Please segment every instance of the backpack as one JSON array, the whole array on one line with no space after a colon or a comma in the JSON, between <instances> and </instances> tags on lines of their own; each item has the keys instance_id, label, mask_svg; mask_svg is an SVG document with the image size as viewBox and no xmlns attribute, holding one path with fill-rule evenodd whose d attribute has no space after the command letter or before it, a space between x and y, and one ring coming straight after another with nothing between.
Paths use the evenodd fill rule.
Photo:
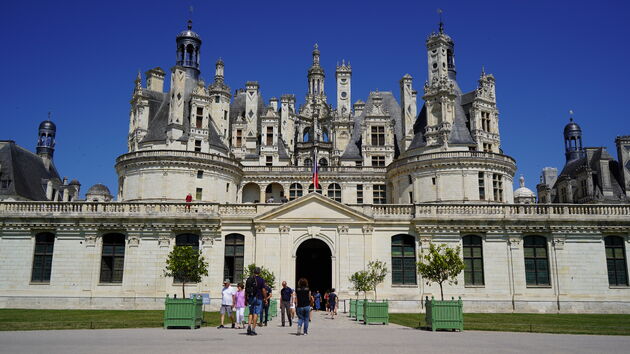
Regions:
<instances>
[{"instance_id":1,"label":"backpack","mask_svg":"<svg viewBox=\"0 0 630 354\"><path fill-rule=\"evenodd\" d=\"M256 277L253 275L246 280L245 289L245 293L248 299L249 298L256 296L257 284Z\"/></svg>"}]
</instances>

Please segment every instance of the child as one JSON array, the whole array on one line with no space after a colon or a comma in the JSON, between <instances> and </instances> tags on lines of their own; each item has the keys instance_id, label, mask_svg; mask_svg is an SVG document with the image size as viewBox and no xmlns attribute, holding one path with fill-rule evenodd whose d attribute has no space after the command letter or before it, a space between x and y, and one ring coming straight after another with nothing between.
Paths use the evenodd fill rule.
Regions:
<instances>
[{"instance_id":1,"label":"child","mask_svg":"<svg viewBox=\"0 0 630 354\"><path fill-rule=\"evenodd\" d=\"M236 312L236 321L238 329L244 328L244 322L245 298L244 283L237 283L237 291L235 295L236 303L235 302Z\"/></svg>"}]
</instances>

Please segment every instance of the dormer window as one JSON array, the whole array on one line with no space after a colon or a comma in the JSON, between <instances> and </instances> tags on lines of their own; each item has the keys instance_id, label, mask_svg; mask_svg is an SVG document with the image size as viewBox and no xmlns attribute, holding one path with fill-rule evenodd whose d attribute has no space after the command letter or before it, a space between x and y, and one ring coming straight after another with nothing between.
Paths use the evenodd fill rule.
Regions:
<instances>
[{"instance_id":1,"label":"dormer window","mask_svg":"<svg viewBox=\"0 0 630 354\"><path fill-rule=\"evenodd\" d=\"M197 107L196 114L196 123L195 125L197 129L201 129L203 125L203 108L201 107Z\"/></svg>"},{"instance_id":2,"label":"dormer window","mask_svg":"<svg viewBox=\"0 0 630 354\"><path fill-rule=\"evenodd\" d=\"M371 142L373 146L384 146L385 144L385 131L384 126L375 126L371 127Z\"/></svg>"}]
</instances>

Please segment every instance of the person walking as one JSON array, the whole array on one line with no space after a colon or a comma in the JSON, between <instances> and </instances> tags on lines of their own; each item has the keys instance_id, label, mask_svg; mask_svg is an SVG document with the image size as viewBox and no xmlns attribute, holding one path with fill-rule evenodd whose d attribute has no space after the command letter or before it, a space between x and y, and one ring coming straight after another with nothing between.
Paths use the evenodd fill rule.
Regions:
<instances>
[{"instance_id":1,"label":"person walking","mask_svg":"<svg viewBox=\"0 0 630 354\"><path fill-rule=\"evenodd\" d=\"M319 291L317 290L313 297L314 297L314 302L315 306L314 307L316 311L319 311L321 306L321 295Z\"/></svg>"},{"instance_id":2,"label":"person walking","mask_svg":"<svg viewBox=\"0 0 630 354\"><path fill-rule=\"evenodd\" d=\"M245 303L246 303L245 297L244 284L239 282L237 285L237 291L235 295L235 299L236 317L237 328L240 329L244 328L245 323L244 318Z\"/></svg>"},{"instance_id":3,"label":"person walking","mask_svg":"<svg viewBox=\"0 0 630 354\"><path fill-rule=\"evenodd\" d=\"M328 300L329 304L329 310L331 315L331 319L334 319L334 317L337 313L337 296L335 292L335 291L334 287L330 292Z\"/></svg>"},{"instance_id":4,"label":"person walking","mask_svg":"<svg viewBox=\"0 0 630 354\"><path fill-rule=\"evenodd\" d=\"M226 312L231 320L232 324L231 328L235 328L235 320L233 315L233 311L235 303L235 296L236 292L230 286L230 280L225 278L224 285L222 292L222 302L220 310L220 325L216 328L220 329L224 328L224 319Z\"/></svg>"},{"instance_id":5,"label":"person walking","mask_svg":"<svg viewBox=\"0 0 630 354\"><path fill-rule=\"evenodd\" d=\"M272 289L268 286L270 285L266 284L265 288L267 292L267 296L263 299L262 316L260 317L260 321L259 325L262 326L262 325L267 326L268 320L269 315L270 301L272 297Z\"/></svg>"},{"instance_id":6,"label":"person walking","mask_svg":"<svg viewBox=\"0 0 630 354\"><path fill-rule=\"evenodd\" d=\"M310 310L313 303L313 299L312 295L308 286L308 282L305 278L301 278L298 282L298 286L295 291L296 293L297 305L296 303L297 310L298 322L297 331L297 335L302 334L301 331L303 327L304 329L303 335L307 335L309 326L310 318Z\"/></svg>"},{"instance_id":7,"label":"person walking","mask_svg":"<svg viewBox=\"0 0 630 354\"><path fill-rule=\"evenodd\" d=\"M295 320L296 316L296 306L297 302L296 293L294 290L291 297L290 312L291 320Z\"/></svg>"},{"instance_id":8,"label":"person walking","mask_svg":"<svg viewBox=\"0 0 630 354\"><path fill-rule=\"evenodd\" d=\"M326 313L328 313L329 309L329 291L326 291L324 295L325 309Z\"/></svg>"},{"instance_id":9,"label":"person walking","mask_svg":"<svg viewBox=\"0 0 630 354\"><path fill-rule=\"evenodd\" d=\"M281 310L281 323L284 328L285 324L285 312L288 319L289 326L292 326L291 307L291 302L293 291L289 286L288 288L286 281L282 281L282 288L280 291L281 302L280 306Z\"/></svg>"},{"instance_id":10,"label":"person walking","mask_svg":"<svg viewBox=\"0 0 630 354\"><path fill-rule=\"evenodd\" d=\"M258 317L261 313L263 300L267 295L266 285L264 279L260 277L261 271L260 267L256 267L254 270L254 274L249 277L246 282L245 287L247 302L249 305L249 312L247 332L248 335L257 335L256 330L255 332Z\"/></svg>"}]
</instances>

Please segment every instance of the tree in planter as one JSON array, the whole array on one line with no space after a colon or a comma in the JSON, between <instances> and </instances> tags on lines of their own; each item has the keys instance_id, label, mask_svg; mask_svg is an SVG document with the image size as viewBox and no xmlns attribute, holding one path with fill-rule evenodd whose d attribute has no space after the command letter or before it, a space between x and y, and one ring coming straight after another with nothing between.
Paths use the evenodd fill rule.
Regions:
<instances>
[{"instance_id":1,"label":"tree in planter","mask_svg":"<svg viewBox=\"0 0 630 354\"><path fill-rule=\"evenodd\" d=\"M388 269L385 262L380 261L376 260L378 261L373 261L369 262L367 266L368 270L367 283L368 287L368 291L373 290L375 294L374 300L378 299L377 298L377 286L383 282L388 272Z\"/></svg>"},{"instance_id":2,"label":"tree in planter","mask_svg":"<svg viewBox=\"0 0 630 354\"><path fill-rule=\"evenodd\" d=\"M368 271L362 270L364 271L358 271L350 276L349 281L353 284L352 289L356 291L357 299L358 300L359 295L360 291L364 293L364 297L367 298L367 291L369 291L368 286L369 278L368 280L369 275Z\"/></svg>"},{"instance_id":3,"label":"tree in planter","mask_svg":"<svg viewBox=\"0 0 630 354\"><path fill-rule=\"evenodd\" d=\"M171 252L170 252L166 261L166 266L164 270L164 275L168 277L172 277L182 282L182 298L185 298L185 283L199 283L202 276L208 276L208 264L199 251L194 249L190 246L175 246Z\"/></svg>"},{"instance_id":4,"label":"tree in planter","mask_svg":"<svg viewBox=\"0 0 630 354\"><path fill-rule=\"evenodd\" d=\"M433 282L440 284L441 300L444 300L443 291L443 284L445 281L451 284L457 284L457 276L461 273L465 266L460 254L460 247L450 248L446 244L436 245L431 243L428 253L420 257L420 262L418 262L418 271L425 280L427 285Z\"/></svg>"},{"instance_id":5,"label":"tree in planter","mask_svg":"<svg viewBox=\"0 0 630 354\"><path fill-rule=\"evenodd\" d=\"M260 276L271 289L275 289L275 274L267 269L261 266L261 272ZM247 280L250 276L254 274L254 269L257 267L255 263L248 265L244 272L243 276L243 280Z\"/></svg>"}]
</instances>

